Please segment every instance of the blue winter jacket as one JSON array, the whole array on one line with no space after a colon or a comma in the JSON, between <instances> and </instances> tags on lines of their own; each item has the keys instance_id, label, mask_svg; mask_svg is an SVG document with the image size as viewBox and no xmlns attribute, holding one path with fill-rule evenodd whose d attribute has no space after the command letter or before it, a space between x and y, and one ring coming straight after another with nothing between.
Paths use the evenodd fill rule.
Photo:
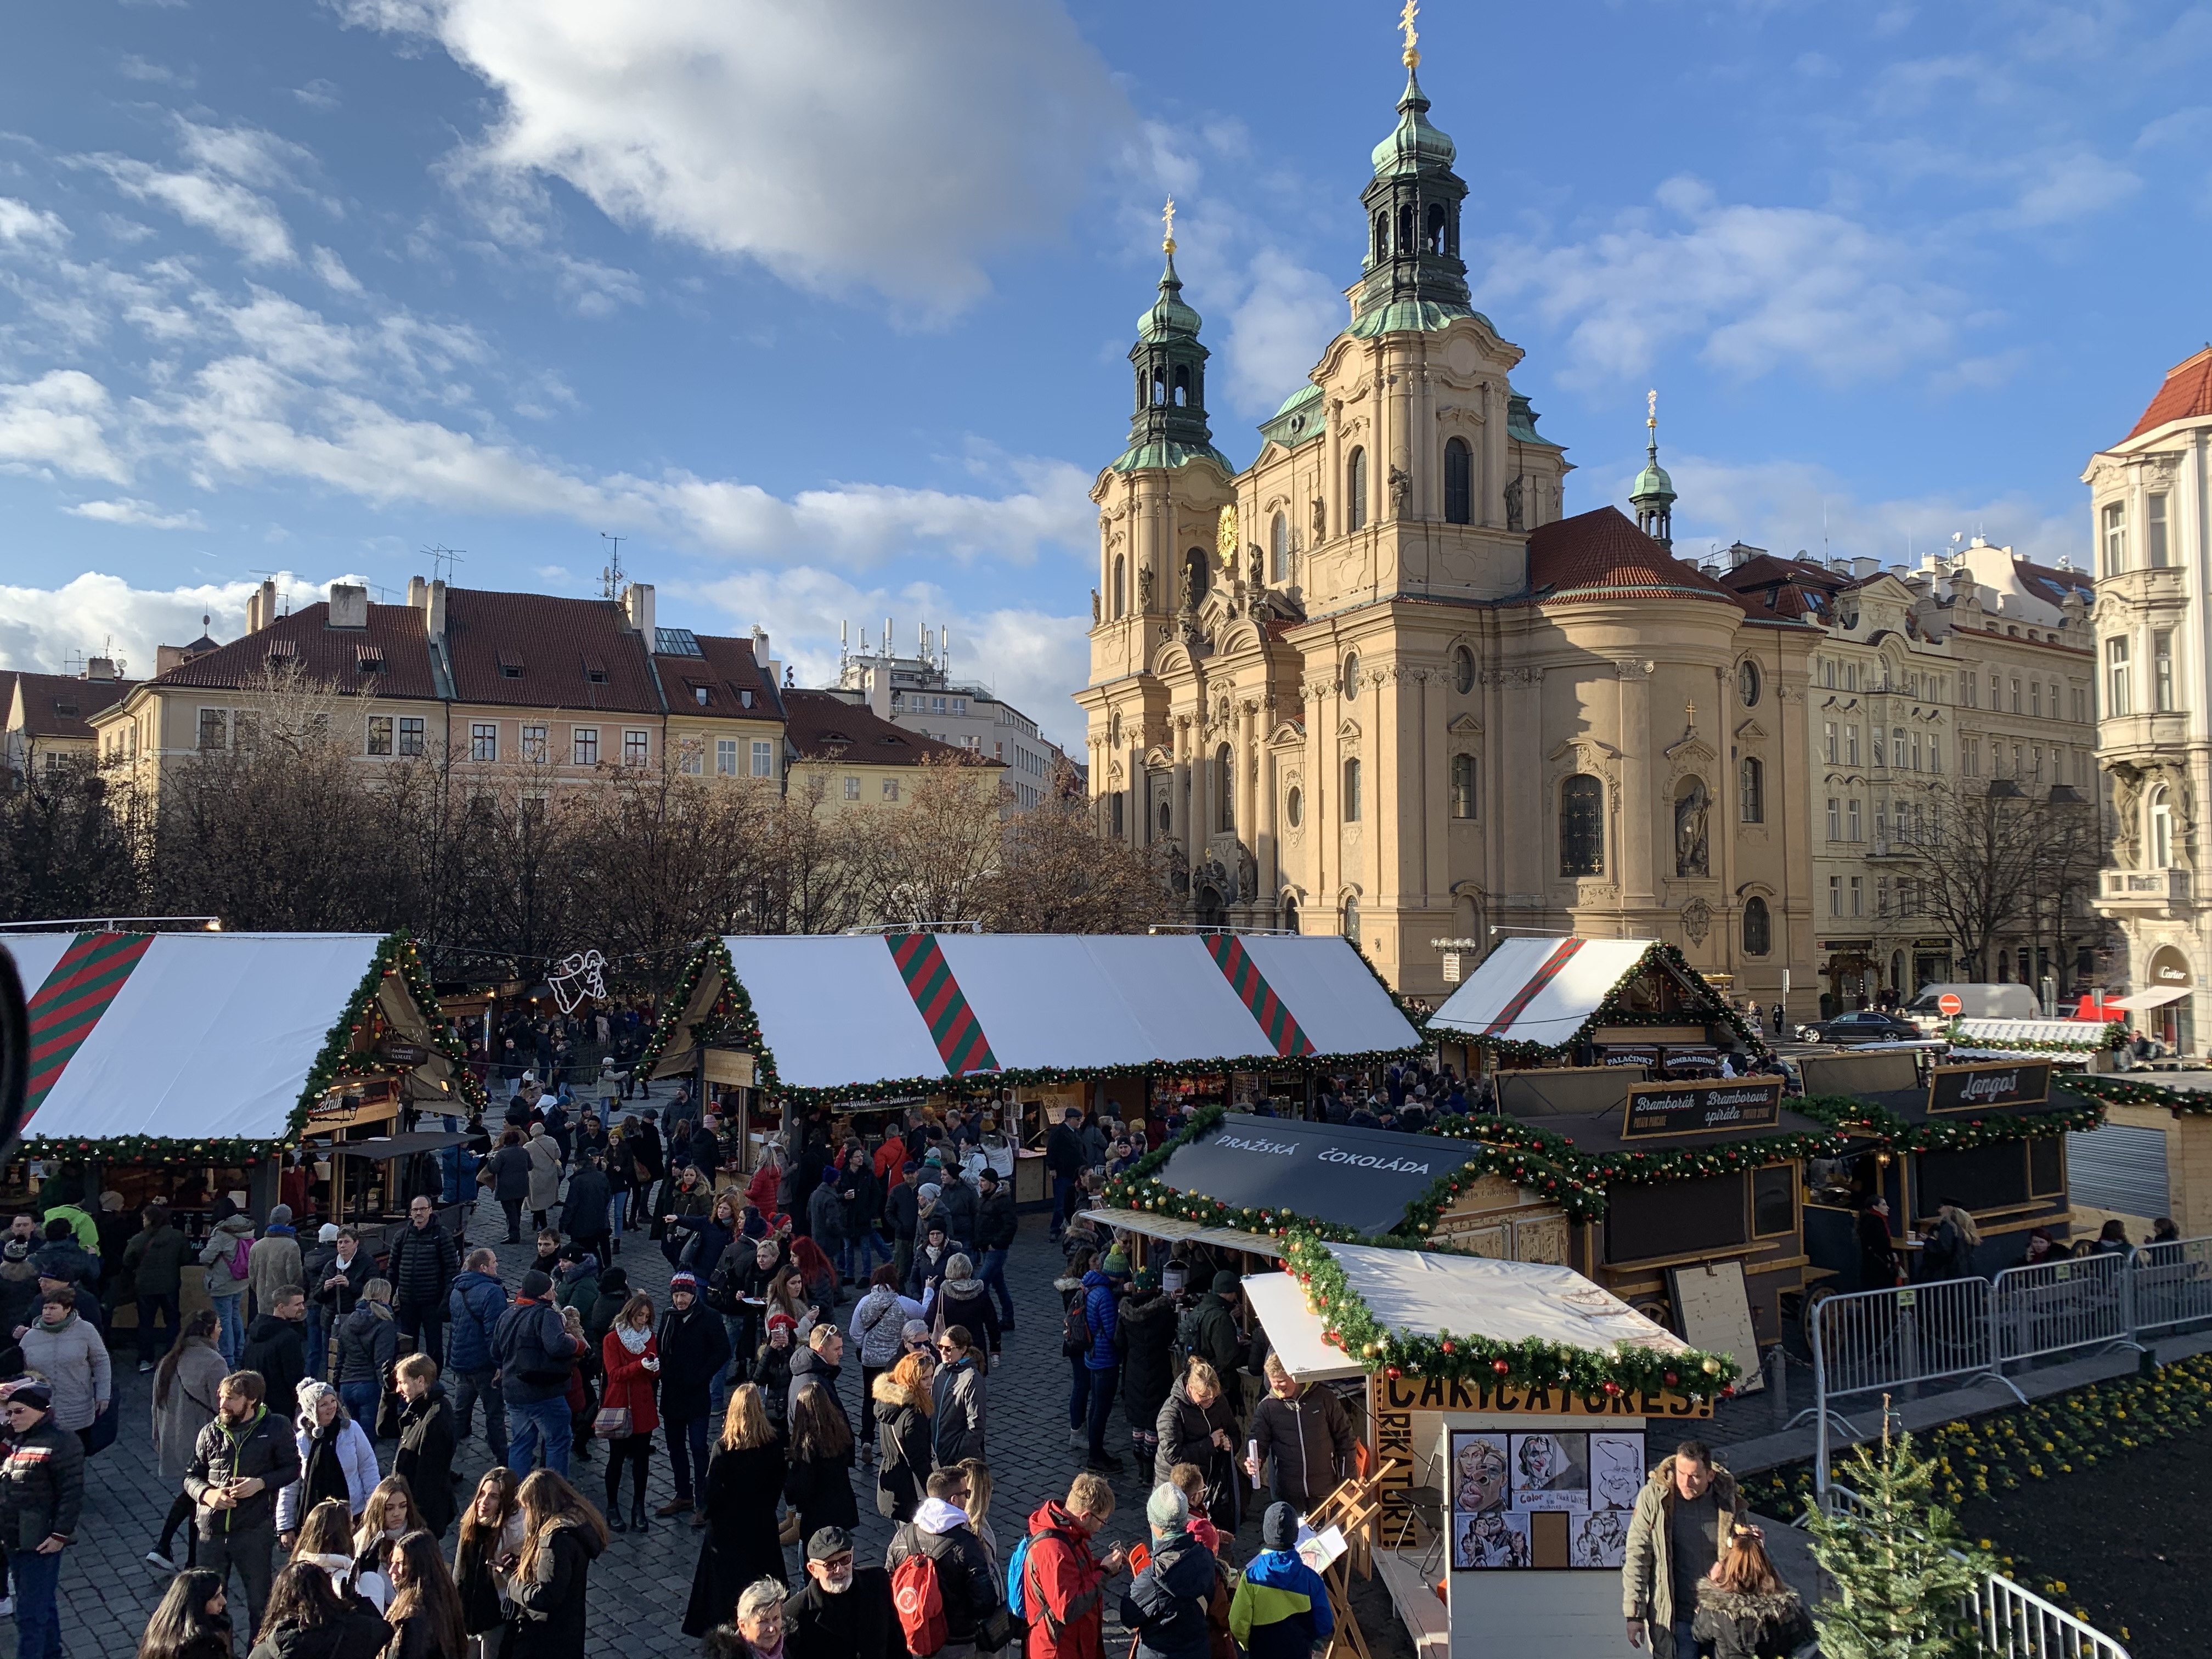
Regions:
<instances>
[{"instance_id":1,"label":"blue winter jacket","mask_svg":"<svg viewBox=\"0 0 2212 1659\"><path fill-rule=\"evenodd\" d=\"M493 1336L509 1304L505 1289L499 1279L473 1270L465 1270L454 1278L448 1299L448 1368L462 1374L489 1369L495 1364L492 1351Z\"/></svg>"},{"instance_id":2,"label":"blue winter jacket","mask_svg":"<svg viewBox=\"0 0 2212 1659\"><path fill-rule=\"evenodd\" d=\"M1102 1271L1094 1267L1085 1275L1085 1319L1091 1337L1091 1346L1085 1357L1087 1368L1095 1370L1108 1370L1119 1364L1114 1340L1119 1317L1118 1301L1109 1277Z\"/></svg>"}]
</instances>

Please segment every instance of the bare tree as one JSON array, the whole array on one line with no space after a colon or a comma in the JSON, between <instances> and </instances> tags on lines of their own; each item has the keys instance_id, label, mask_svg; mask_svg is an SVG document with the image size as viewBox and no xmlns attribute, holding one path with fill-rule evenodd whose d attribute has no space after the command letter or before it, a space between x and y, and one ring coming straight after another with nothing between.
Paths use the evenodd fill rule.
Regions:
<instances>
[{"instance_id":1,"label":"bare tree","mask_svg":"<svg viewBox=\"0 0 2212 1659\"><path fill-rule=\"evenodd\" d=\"M31 771L0 796L0 918L14 921L126 913L139 908L143 873L131 818L131 793L127 775L114 765L97 765L88 757Z\"/></svg>"},{"instance_id":2,"label":"bare tree","mask_svg":"<svg viewBox=\"0 0 2212 1659\"><path fill-rule=\"evenodd\" d=\"M1903 854L1915 913L1929 915L1944 928L1960 951L1962 972L1975 977L1990 977L1996 967L1990 952L2000 939L2023 936L2056 940L2053 961L2063 963L2066 940L2086 912L2100 861L2094 809L2066 789L2051 790L2001 778L1987 781L1960 779L1923 785L1898 799L1897 850Z\"/></svg>"},{"instance_id":3,"label":"bare tree","mask_svg":"<svg viewBox=\"0 0 2212 1659\"><path fill-rule=\"evenodd\" d=\"M1151 853L1098 835L1095 810L1084 798L1073 768L1063 762L1042 803L1006 823L1000 872L992 888L984 920L993 932L1128 933L1166 917L1171 900L1163 872Z\"/></svg>"},{"instance_id":4,"label":"bare tree","mask_svg":"<svg viewBox=\"0 0 2212 1659\"><path fill-rule=\"evenodd\" d=\"M857 918L863 926L983 921L1002 865L1006 786L995 769L957 758L930 757L921 761L907 800L849 810L851 842L847 853L854 875Z\"/></svg>"},{"instance_id":5,"label":"bare tree","mask_svg":"<svg viewBox=\"0 0 2212 1659\"><path fill-rule=\"evenodd\" d=\"M852 849L864 819L860 813L839 811L828 807L827 779L817 773L778 802L772 820L767 871L763 879L756 926L763 933L837 933L853 925L857 915L858 888Z\"/></svg>"}]
</instances>

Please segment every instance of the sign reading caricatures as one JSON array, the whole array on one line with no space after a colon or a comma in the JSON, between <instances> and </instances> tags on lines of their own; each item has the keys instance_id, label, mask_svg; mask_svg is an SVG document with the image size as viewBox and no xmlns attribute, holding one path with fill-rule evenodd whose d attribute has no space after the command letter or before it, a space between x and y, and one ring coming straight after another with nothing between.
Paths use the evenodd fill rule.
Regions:
<instances>
[{"instance_id":1,"label":"sign reading caricatures","mask_svg":"<svg viewBox=\"0 0 2212 1659\"><path fill-rule=\"evenodd\" d=\"M1963 1001L1956 994L1946 993L1938 997L1937 1007L1945 1017L1954 1018L1960 1016L1963 1011Z\"/></svg>"},{"instance_id":2,"label":"sign reading caricatures","mask_svg":"<svg viewBox=\"0 0 2212 1659\"><path fill-rule=\"evenodd\" d=\"M1621 1132L1623 1140L1664 1138L1704 1133L1731 1133L1778 1126L1782 1080L1779 1077L1667 1085L1632 1085L1628 1091Z\"/></svg>"},{"instance_id":3,"label":"sign reading caricatures","mask_svg":"<svg viewBox=\"0 0 2212 1659\"><path fill-rule=\"evenodd\" d=\"M2041 1104L2048 1099L2051 1064L2046 1060L2023 1060L1936 1067L1931 1076L1926 1109L1929 1115L1976 1113L2008 1107Z\"/></svg>"}]
</instances>

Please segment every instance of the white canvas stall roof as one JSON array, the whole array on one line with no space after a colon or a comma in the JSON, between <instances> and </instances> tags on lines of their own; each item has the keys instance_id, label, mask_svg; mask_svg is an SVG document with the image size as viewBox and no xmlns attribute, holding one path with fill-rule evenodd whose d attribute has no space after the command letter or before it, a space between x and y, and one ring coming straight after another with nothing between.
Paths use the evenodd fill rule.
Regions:
<instances>
[{"instance_id":1,"label":"white canvas stall roof","mask_svg":"<svg viewBox=\"0 0 2212 1659\"><path fill-rule=\"evenodd\" d=\"M1650 949L1650 941L1536 938L1511 938L1502 942L1430 1018L1431 1027L1493 1040L1557 1047L1566 1043Z\"/></svg>"},{"instance_id":2,"label":"white canvas stall roof","mask_svg":"<svg viewBox=\"0 0 2212 1659\"><path fill-rule=\"evenodd\" d=\"M30 1137L96 1139L127 1135L276 1139L283 1134L308 1073L370 966L383 939L375 934L191 933L157 934L25 1127ZM77 933L0 933L0 943L14 953L27 999L37 994Z\"/></svg>"},{"instance_id":3,"label":"white canvas stall roof","mask_svg":"<svg viewBox=\"0 0 2212 1659\"><path fill-rule=\"evenodd\" d=\"M1115 1231L1132 1232L1173 1244L1188 1242L1277 1258L1282 1255L1281 1242L1275 1238L1234 1229L1211 1227L1176 1217L1156 1215L1146 1212L1100 1208L1085 1212L1085 1218Z\"/></svg>"},{"instance_id":4,"label":"white canvas stall roof","mask_svg":"<svg viewBox=\"0 0 2212 1659\"><path fill-rule=\"evenodd\" d=\"M1231 982L1204 939L1192 935L945 935L933 938L1000 1072L1063 1071L1242 1060L1260 1069L1287 1059ZM828 1091L951 1073L884 935L854 936L729 936L721 940L756 1013L782 1086ZM1411 1049L1419 1039L1370 970L1340 937L1237 937L1237 943L1319 1056ZM702 1018L712 995L704 981L683 1018ZM687 1045L679 1034L659 1064L663 1075Z\"/></svg>"},{"instance_id":5,"label":"white canvas stall roof","mask_svg":"<svg viewBox=\"0 0 2212 1659\"><path fill-rule=\"evenodd\" d=\"M1392 1329L1429 1337L1448 1333L1514 1343L1528 1338L1611 1355L1620 1344L1669 1353L1687 1352L1687 1344L1571 1268L1419 1250L1330 1244L1350 1284L1377 1322ZM1314 1381L1362 1375L1365 1368L1322 1340L1327 1322L1305 1307L1303 1293L1290 1273L1248 1276L1243 1286L1276 1351L1296 1376Z\"/></svg>"}]
</instances>

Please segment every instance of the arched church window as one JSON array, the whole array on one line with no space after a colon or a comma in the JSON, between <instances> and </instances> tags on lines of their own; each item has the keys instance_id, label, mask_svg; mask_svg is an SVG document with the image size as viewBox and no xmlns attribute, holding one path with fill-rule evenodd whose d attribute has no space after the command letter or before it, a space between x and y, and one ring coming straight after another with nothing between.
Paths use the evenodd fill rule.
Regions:
<instances>
[{"instance_id":1,"label":"arched church window","mask_svg":"<svg viewBox=\"0 0 2212 1659\"><path fill-rule=\"evenodd\" d=\"M1358 659L1356 653L1346 653L1343 662L1341 684L1342 694L1347 702L1356 702L1358 692Z\"/></svg>"},{"instance_id":2,"label":"arched church window","mask_svg":"<svg viewBox=\"0 0 2212 1659\"><path fill-rule=\"evenodd\" d=\"M1360 761L1355 757L1346 759L1343 764L1342 821L1348 823L1360 822L1362 801L1361 794L1362 775Z\"/></svg>"},{"instance_id":3,"label":"arched church window","mask_svg":"<svg viewBox=\"0 0 2212 1659\"><path fill-rule=\"evenodd\" d=\"M1447 212L1443 204L1431 204L1427 207L1424 243L1425 252L1441 255L1446 252L1446 234Z\"/></svg>"},{"instance_id":4,"label":"arched church window","mask_svg":"<svg viewBox=\"0 0 2212 1659\"><path fill-rule=\"evenodd\" d=\"M1398 208L1396 245L1401 253L1412 252L1416 246L1415 209L1412 204L1404 204Z\"/></svg>"},{"instance_id":5,"label":"arched church window","mask_svg":"<svg viewBox=\"0 0 2212 1659\"><path fill-rule=\"evenodd\" d=\"M1164 406L1168 397L1165 376L1162 370L1155 369L1152 376L1150 392L1150 402L1156 406Z\"/></svg>"},{"instance_id":6,"label":"arched church window","mask_svg":"<svg viewBox=\"0 0 2212 1659\"><path fill-rule=\"evenodd\" d=\"M1372 256L1377 262L1387 258L1389 251L1389 222L1387 215L1379 211L1373 216L1373 245Z\"/></svg>"},{"instance_id":7,"label":"arched church window","mask_svg":"<svg viewBox=\"0 0 2212 1659\"><path fill-rule=\"evenodd\" d=\"M1271 580L1279 584L1290 580L1290 556L1289 527L1286 515L1279 512L1273 516L1270 532L1272 573Z\"/></svg>"},{"instance_id":8,"label":"arched church window","mask_svg":"<svg viewBox=\"0 0 2212 1659\"><path fill-rule=\"evenodd\" d=\"M1172 403L1178 407L1188 406L1191 402L1191 389L1190 371L1187 364L1175 368L1174 374Z\"/></svg>"},{"instance_id":9,"label":"arched church window","mask_svg":"<svg viewBox=\"0 0 2212 1659\"><path fill-rule=\"evenodd\" d=\"M1209 556L1205 549L1194 547L1188 550L1185 557L1186 582L1188 592L1188 602L1193 608L1203 600L1208 592L1210 564Z\"/></svg>"},{"instance_id":10,"label":"arched church window","mask_svg":"<svg viewBox=\"0 0 2212 1659\"><path fill-rule=\"evenodd\" d=\"M1771 925L1769 909L1763 897L1753 896L1747 901L1742 919L1743 950L1747 956L1765 956L1771 950Z\"/></svg>"},{"instance_id":11,"label":"arched church window","mask_svg":"<svg viewBox=\"0 0 2212 1659\"><path fill-rule=\"evenodd\" d=\"M1470 647L1462 645L1455 649L1453 655L1453 674L1455 688L1458 693L1464 696L1472 692L1476 683L1477 669L1474 654Z\"/></svg>"},{"instance_id":12,"label":"arched church window","mask_svg":"<svg viewBox=\"0 0 2212 1659\"><path fill-rule=\"evenodd\" d=\"M1286 896L1282 899L1280 927L1285 933L1295 933L1299 932L1299 918L1297 904L1294 897Z\"/></svg>"},{"instance_id":13,"label":"arched church window","mask_svg":"<svg viewBox=\"0 0 2212 1659\"><path fill-rule=\"evenodd\" d=\"M1472 450L1466 440L1455 436L1446 442L1443 459L1444 498L1444 517L1447 523L1461 525L1472 524Z\"/></svg>"},{"instance_id":14,"label":"arched church window","mask_svg":"<svg viewBox=\"0 0 2212 1659\"><path fill-rule=\"evenodd\" d=\"M1563 876L1601 876L1604 872L1604 808L1603 787L1597 776L1577 775L1567 778L1562 784L1559 812L1560 871Z\"/></svg>"},{"instance_id":15,"label":"arched church window","mask_svg":"<svg viewBox=\"0 0 2212 1659\"><path fill-rule=\"evenodd\" d=\"M1346 521L1347 532L1356 532L1364 528L1367 519L1367 463L1364 447L1353 447L1346 464Z\"/></svg>"},{"instance_id":16,"label":"arched church window","mask_svg":"<svg viewBox=\"0 0 2212 1659\"><path fill-rule=\"evenodd\" d=\"M1223 832L1233 832L1236 828L1234 802L1235 766L1232 749L1224 743L1217 749L1215 760L1219 810L1217 828Z\"/></svg>"},{"instance_id":17,"label":"arched church window","mask_svg":"<svg viewBox=\"0 0 2212 1659\"><path fill-rule=\"evenodd\" d=\"M1112 617L1116 619L1123 617L1126 609L1126 556L1116 555L1114 562L1111 590Z\"/></svg>"},{"instance_id":18,"label":"arched church window","mask_svg":"<svg viewBox=\"0 0 2212 1659\"><path fill-rule=\"evenodd\" d=\"M1164 799L1158 804L1158 831L1164 836L1172 833L1172 809L1170 802Z\"/></svg>"},{"instance_id":19,"label":"arched church window","mask_svg":"<svg viewBox=\"0 0 2212 1659\"><path fill-rule=\"evenodd\" d=\"M1356 897L1347 896L1344 901L1342 916L1342 935L1358 945L1360 933L1358 905Z\"/></svg>"}]
</instances>

